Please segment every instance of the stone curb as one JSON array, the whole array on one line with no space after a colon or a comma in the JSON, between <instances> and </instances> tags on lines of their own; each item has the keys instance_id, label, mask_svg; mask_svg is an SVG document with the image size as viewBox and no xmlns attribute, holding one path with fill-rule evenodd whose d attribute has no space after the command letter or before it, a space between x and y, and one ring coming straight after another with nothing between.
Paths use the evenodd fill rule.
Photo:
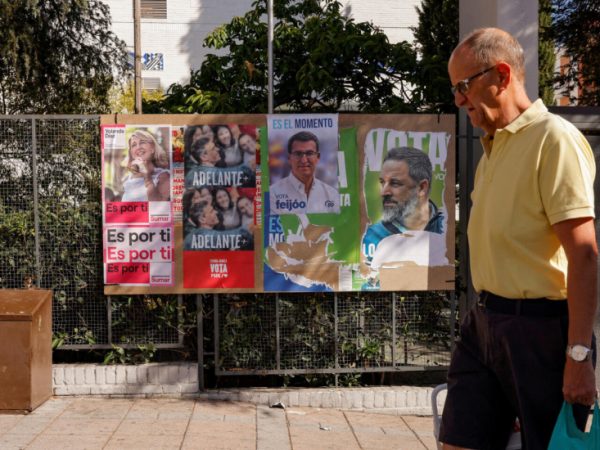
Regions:
<instances>
[{"instance_id":1,"label":"stone curb","mask_svg":"<svg viewBox=\"0 0 600 450\"><path fill-rule=\"evenodd\" d=\"M395 386L383 386L348 388L254 388L210 390L202 392L198 392L197 363L151 363L141 365L53 364L53 391L55 396L94 395L117 397L129 396L138 397L182 396L203 399L210 401L237 401L266 406L282 403L286 407L300 407L331 408L402 415L431 415L431 387ZM439 395L439 405L443 404L445 392Z\"/></svg>"}]
</instances>

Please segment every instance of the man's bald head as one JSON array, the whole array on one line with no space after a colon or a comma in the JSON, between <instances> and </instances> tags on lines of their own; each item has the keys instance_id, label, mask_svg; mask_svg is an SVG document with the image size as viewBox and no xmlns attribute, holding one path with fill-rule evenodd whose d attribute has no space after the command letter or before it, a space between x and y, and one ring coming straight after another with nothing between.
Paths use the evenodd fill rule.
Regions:
<instances>
[{"instance_id":1,"label":"man's bald head","mask_svg":"<svg viewBox=\"0 0 600 450\"><path fill-rule=\"evenodd\" d=\"M474 60L482 67L489 67L501 61L505 62L510 65L514 74L519 81L524 85L525 81L525 71L524 52L522 47L517 40L509 33L503 30L496 28L479 28L468 34L457 46L453 52L451 59L464 51L468 51Z\"/></svg>"}]
</instances>

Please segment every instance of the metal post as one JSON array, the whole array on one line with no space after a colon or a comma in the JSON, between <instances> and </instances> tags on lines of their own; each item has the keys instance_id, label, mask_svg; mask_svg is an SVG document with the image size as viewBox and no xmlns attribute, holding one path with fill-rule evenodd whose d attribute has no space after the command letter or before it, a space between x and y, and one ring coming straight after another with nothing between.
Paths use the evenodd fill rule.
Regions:
<instances>
[{"instance_id":1,"label":"metal post","mask_svg":"<svg viewBox=\"0 0 600 450\"><path fill-rule=\"evenodd\" d=\"M108 344L112 347L113 342L112 329L112 300L110 296L107 296L107 338Z\"/></svg>"},{"instance_id":2,"label":"metal post","mask_svg":"<svg viewBox=\"0 0 600 450\"><path fill-rule=\"evenodd\" d=\"M200 391L204 391L205 387L204 368L204 345L203 310L203 299L201 294L197 294L196 296L197 318L196 316L197 324L197 338L198 356L197 360L198 382L198 386Z\"/></svg>"},{"instance_id":3,"label":"metal post","mask_svg":"<svg viewBox=\"0 0 600 450\"><path fill-rule=\"evenodd\" d=\"M334 341L335 363L335 367L336 371L335 376L335 386L338 387L338 380L339 376L336 369L339 369L339 350L338 343L339 339L338 330L339 321L338 316L338 293L334 291Z\"/></svg>"},{"instance_id":4,"label":"metal post","mask_svg":"<svg viewBox=\"0 0 600 450\"><path fill-rule=\"evenodd\" d=\"M39 231L39 203L38 188L39 190L38 182L37 159L37 132L36 119L31 119L32 129L32 167L33 207L34 229L35 236L34 240L35 246L35 284L39 289L41 286L41 274L42 276L41 263L40 238Z\"/></svg>"},{"instance_id":5,"label":"metal post","mask_svg":"<svg viewBox=\"0 0 600 450\"><path fill-rule=\"evenodd\" d=\"M455 291L450 291L450 325L451 347L451 353L454 349L456 336L455 327L456 329L456 298Z\"/></svg>"},{"instance_id":6,"label":"metal post","mask_svg":"<svg viewBox=\"0 0 600 450\"><path fill-rule=\"evenodd\" d=\"M280 353L280 322L279 299L279 295L277 292L275 296L276 322L276 367L279 372L281 369L280 364L281 360Z\"/></svg>"},{"instance_id":7,"label":"metal post","mask_svg":"<svg viewBox=\"0 0 600 450\"><path fill-rule=\"evenodd\" d=\"M213 297L214 323L214 364L216 374L220 371L219 363L220 353L219 349L220 345L220 336L219 313L219 298L218 294L214 294Z\"/></svg>"},{"instance_id":8,"label":"metal post","mask_svg":"<svg viewBox=\"0 0 600 450\"><path fill-rule=\"evenodd\" d=\"M141 67L141 7L140 0L133 0L134 24L134 35L135 71L134 86L135 84L135 114L142 114L142 90Z\"/></svg>"},{"instance_id":9,"label":"metal post","mask_svg":"<svg viewBox=\"0 0 600 450\"><path fill-rule=\"evenodd\" d=\"M267 72L268 80L268 113L271 114L273 113L273 50L274 28L273 3L273 0L267 0L268 28L268 74Z\"/></svg>"},{"instance_id":10,"label":"metal post","mask_svg":"<svg viewBox=\"0 0 600 450\"><path fill-rule=\"evenodd\" d=\"M396 337L397 339L396 332L396 292L392 292L392 366L396 368Z\"/></svg>"}]
</instances>

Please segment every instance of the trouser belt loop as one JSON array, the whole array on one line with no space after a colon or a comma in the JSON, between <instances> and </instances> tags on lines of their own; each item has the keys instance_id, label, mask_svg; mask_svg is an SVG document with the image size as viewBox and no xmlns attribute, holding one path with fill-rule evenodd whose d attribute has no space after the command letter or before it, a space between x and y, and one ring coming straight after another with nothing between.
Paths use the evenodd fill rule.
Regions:
<instances>
[{"instance_id":1,"label":"trouser belt loop","mask_svg":"<svg viewBox=\"0 0 600 450\"><path fill-rule=\"evenodd\" d=\"M522 301L518 300L515 300L516 303L515 308L515 315L519 316L521 315Z\"/></svg>"}]
</instances>

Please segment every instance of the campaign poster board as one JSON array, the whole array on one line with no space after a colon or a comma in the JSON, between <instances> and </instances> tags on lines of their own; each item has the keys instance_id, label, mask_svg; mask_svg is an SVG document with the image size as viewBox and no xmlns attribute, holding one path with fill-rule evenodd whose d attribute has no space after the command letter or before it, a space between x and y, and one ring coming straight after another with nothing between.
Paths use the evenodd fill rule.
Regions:
<instances>
[{"instance_id":1,"label":"campaign poster board","mask_svg":"<svg viewBox=\"0 0 600 450\"><path fill-rule=\"evenodd\" d=\"M455 168L455 130L454 115L382 115L340 114L338 118L336 166L327 168L328 174L336 174L339 197L339 212L275 214L270 211L271 163L269 155L268 116L253 115L120 115L102 116L100 124L118 128L120 124L147 126L171 125L172 171L180 164L181 174L172 176L172 210L179 194L181 204L179 213L173 210L173 263L174 281L172 286L141 284L107 284L104 291L108 295L187 293L236 293L379 290L383 291L438 290L454 290ZM254 193L254 217L252 229L253 243L253 282L251 287L231 287L217 277L213 286L198 282L196 275L191 275L193 283L201 283L203 287L185 287L184 278L188 271L194 272L196 266L184 264L184 225L186 181L186 132L195 126L224 124L241 127L256 127L256 183L252 186L225 185L230 195L233 187L249 197ZM382 220L384 207L380 180L385 157L391 148L401 144L415 148L426 153L432 166L430 198L441 214L442 232L426 242L428 249L419 253L420 245L413 248L402 246L401 253L394 242L401 233L392 233L389 252L384 252L375 258L379 243L367 254L369 242L364 239L369 228ZM116 228L142 228L150 226L144 222L110 224L115 227L112 238L120 231L125 242L129 237ZM224 271L222 264L230 264L220 258L212 258L214 272ZM210 251L196 249L196 253L207 255ZM400 253L414 256L397 258ZM223 250L232 255L239 251ZM423 255L428 255L427 265L423 260Z\"/></svg>"}]
</instances>

